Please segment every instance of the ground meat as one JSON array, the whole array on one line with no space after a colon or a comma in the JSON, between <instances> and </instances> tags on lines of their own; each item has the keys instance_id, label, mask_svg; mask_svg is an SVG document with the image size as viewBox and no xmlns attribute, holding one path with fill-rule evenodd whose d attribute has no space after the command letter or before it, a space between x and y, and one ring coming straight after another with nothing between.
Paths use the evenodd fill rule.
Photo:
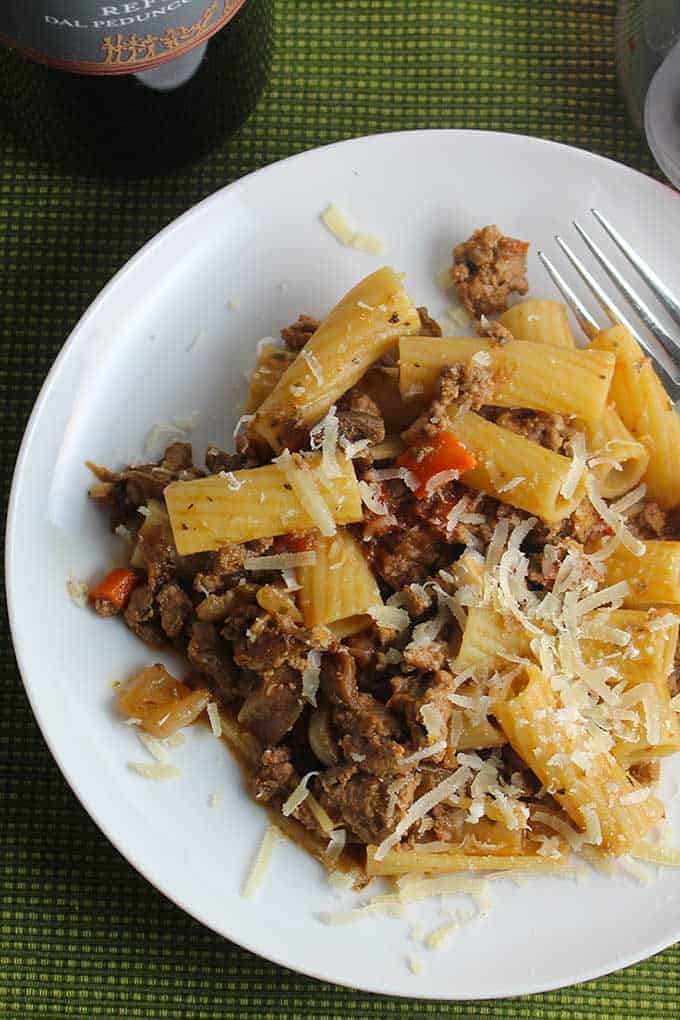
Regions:
<instances>
[{"instance_id":1,"label":"ground meat","mask_svg":"<svg viewBox=\"0 0 680 1020\"><path fill-rule=\"evenodd\" d=\"M222 640L213 624L199 620L193 622L187 652L190 663L203 675L208 678L208 685L218 698L225 703L244 697L251 686L244 674L236 668L227 644Z\"/></svg>"},{"instance_id":2,"label":"ground meat","mask_svg":"<svg viewBox=\"0 0 680 1020\"><path fill-rule=\"evenodd\" d=\"M452 674L438 667L432 678L427 680L411 676L392 677L391 684L393 693L388 703L390 709L403 715L410 730L413 742L418 746L426 746L433 738L442 739L448 732L448 726L452 711L452 704L449 698L454 689L454 678ZM432 705L437 711L441 720L441 733L429 734L420 710L426 705ZM439 758L432 758L433 762L439 760L446 752L442 752Z\"/></svg>"},{"instance_id":3,"label":"ground meat","mask_svg":"<svg viewBox=\"0 0 680 1020\"><path fill-rule=\"evenodd\" d=\"M157 594L156 599L160 613L161 626L167 637L176 637L180 635L193 612L193 604L190 599L179 585L175 583L170 583L163 586Z\"/></svg>"},{"instance_id":4,"label":"ground meat","mask_svg":"<svg viewBox=\"0 0 680 1020\"><path fill-rule=\"evenodd\" d=\"M440 378L438 394L429 407L403 435L405 443L416 445L425 439L433 437L440 431L450 426L450 420L462 409L479 410L482 406L492 403L497 388L505 376L486 367L472 364L458 364L443 369Z\"/></svg>"},{"instance_id":5,"label":"ground meat","mask_svg":"<svg viewBox=\"0 0 680 1020\"><path fill-rule=\"evenodd\" d=\"M385 439L385 427L382 415L376 403L366 394L354 392L340 402L337 415L339 424L339 434L351 443L367 439L371 445L377 445Z\"/></svg>"},{"instance_id":6,"label":"ground meat","mask_svg":"<svg viewBox=\"0 0 680 1020\"><path fill-rule=\"evenodd\" d=\"M235 636L234 658L239 665L259 673L282 666L291 654L292 632L296 629L295 624L286 617L265 612L260 614L253 622L244 636Z\"/></svg>"},{"instance_id":7,"label":"ground meat","mask_svg":"<svg viewBox=\"0 0 680 1020\"><path fill-rule=\"evenodd\" d=\"M246 459L242 454L238 453L231 454L225 452L214 446L210 446L206 449L205 458L206 465L210 474L216 474L223 470L226 471L234 471L242 469L246 466Z\"/></svg>"},{"instance_id":8,"label":"ground meat","mask_svg":"<svg viewBox=\"0 0 680 1020\"><path fill-rule=\"evenodd\" d=\"M480 322L477 325L476 330L479 335L495 341L501 346L515 339L510 330L505 327L502 323L496 320L490 321L485 318L484 323Z\"/></svg>"},{"instance_id":9,"label":"ground meat","mask_svg":"<svg viewBox=\"0 0 680 1020\"><path fill-rule=\"evenodd\" d=\"M165 636L161 629L153 592L150 586L145 584L134 589L124 615L125 623L141 640L152 647L161 647L165 642Z\"/></svg>"},{"instance_id":10,"label":"ground meat","mask_svg":"<svg viewBox=\"0 0 680 1020\"><path fill-rule=\"evenodd\" d=\"M506 428L552 451L569 456L571 452L570 442L578 430L560 415L524 409L512 409L492 412L487 412L486 416L495 421L498 426Z\"/></svg>"},{"instance_id":11,"label":"ground meat","mask_svg":"<svg viewBox=\"0 0 680 1020\"><path fill-rule=\"evenodd\" d=\"M424 644L408 646L403 650L403 661L406 666L425 673L431 672L441 669L445 662L448 654L448 645L443 641L434 641Z\"/></svg>"},{"instance_id":12,"label":"ground meat","mask_svg":"<svg viewBox=\"0 0 680 1020\"><path fill-rule=\"evenodd\" d=\"M631 531L642 540L655 539L676 540L680 538L680 507L669 510L665 510L653 501L643 500L632 509L628 516L628 525Z\"/></svg>"},{"instance_id":13,"label":"ground meat","mask_svg":"<svg viewBox=\"0 0 680 1020\"><path fill-rule=\"evenodd\" d=\"M244 563L251 551L244 545L229 543L218 550L208 554L206 569L199 572L195 575L193 585L195 590L202 593L213 593L220 594L233 587L235 577L242 569Z\"/></svg>"},{"instance_id":14,"label":"ground meat","mask_svg":"<svg viewBox=\"0 0 680 1020\"><path fill-rule=\"evenodd\" d=\"M399 593L402 607L406 610L412 620L416 620L430 610L432 606L433 600L430 592L419 585L411 584L402 588Z\"/></svg>"},{"instance_id":15,"label":"ground meat","mask_svg":"<svg viewBox=\"0 0 680 1020\"><path fill-rule=\"evenodd\" d=\"M281 746L267 749L262 754L260 764L256 771L249 777L248 787L253 798L261 803L282 803L297 785L298 777L291 761L291 752L286 746Z\"/></svg>"},{"instance_id":16,"label":"ground meat","mask_svg":"<svg viewBox=\"0 0 680 1020\"><path fill-rule=\"evenodd\" d=\"M356 667L354 658L346 648L340 647L337 652L323 655L320 678L320 686L323 693L331 704L339 706L353 707L357 705L359 693L356 680Z\"/></svg>"},{"instance_id":17,"label":"ground meat","mask_svg":"<svg viewBox=\"0 0 680 1020\"><path fill-rule=\"evenodd\" d=\"M290 731L301 714L304 706L301 695L301 678L299 674L286 665L275 669L266 670L239 710L238 721L264 743L272 745L277 743Z\"/></svg>"},{"instance_id":18,"label":"ground meat","mask_svg":"<svg viewBox=\"0 0 680 1020\"><path fill-rule=\"evenodd\" d=\"M191 444L177 441L169 445L166 449L161 466L177 475L186 470L192 469L193 465Z\"/></svg>"},{"instance_id":19,"label":"ground meat","mask_svg":"<svg viewBox=\"0 0 680 1020\"><path fill-rule=\"evenodd\" d=\"M332 727L347 760L353 762L360 762L362 770L380 776L389 776L404 770L400 760L408 754L401 741L405 732L401 720L373 695L363 692L358 694L353 707L335 707L331 714Z\"/></svg>"},{"instance_id":20,"label":"ground meat","mask_svg":"<svg viewBox=\"0 0 680 1020\"><path fill-rule=\"evenodd\" d=\"M173 481L202 477L204 472L192 466L191 444L176 442L168 446L162 459L158 464L144 464L131 466L120 472L112 472L94 464L87 464L99 480L89 491L90 497L109 506L112 530L122 523L134 532L139 524L139 517L136 512L138 506L146 504L150 498L162 500L165 487Z\"/></svg>"},{"instance_id":21,"label":"ground meat","mask_svg":"<svg viewBox=\"0 0 680 1020\"><path fill-rule=\"evenodd\" d=\"M295 322L280 331L281 336L289 350L297 352L301 350L319 327L320 323L316 318L304 314L300 314Z\"/></svg>"},{"instance_id":22,"label":"ground meat","mask_svg":"<svg viewBox=\"0 0 680 1020\"><path fill-rule=\"evenodd\" d=\"M346 827L361 841L368 844L379 843L390 834L412 805L417 781L415 772L392 780L390 784L372 776L360 773L356 766L337 766L329 769L314 781L314 791L336 824Z\"/></svg>"},{"instance_id":23,"label":"ground meat","mask_svg":"<svg viewBox=\"0 0 680 1020\"><path fill-rule=\"evenodd\" d=\"M399 530L383 536L369 545L369 555L374 569L380 577L394 589L398 590L410 583L421 582L445 564L451 557L447 547L435 529L425 522L416 519L411 523L407 523Z\"/></svg>"},{"instance_id":24,"label":"ground meat","mask_svg":"<svg viewBox=\"0 0 680 1020\"><path fill-rule=\"evenodd\" d=\"M468 240L456 246L453 251L453 264L451 275L461 301L474 316L497 314L507 309L509 296L514 292L524 296L528 290L528 282L526 276L526 261L529 244L517 239L504 236L498 228L492 225L476 230Z\"/></svg>"},{"instance_id":25,"label":"ground meat","mask_svg":"<svg viewBox=\"0 0 680 1020\"><path fill-rule=\"evenodd\" d=\"M419 335L437 338L442 336L442 331L437 321L430 316L426 307L422 306L417 308L420 320L420 324Z\"/></svg>"},{"instance_id":26,"label":"ground meat","mask_svg":"<svg viewBox=\"0 0 680 1020\"><path fill-rule=\"evenodd\" d=\"M639 783L646 785L650 785L657 782L660 777L660 762L656 760L642 761L633 765L629 770L632 778Z\"/></svg>"}]
</instances>

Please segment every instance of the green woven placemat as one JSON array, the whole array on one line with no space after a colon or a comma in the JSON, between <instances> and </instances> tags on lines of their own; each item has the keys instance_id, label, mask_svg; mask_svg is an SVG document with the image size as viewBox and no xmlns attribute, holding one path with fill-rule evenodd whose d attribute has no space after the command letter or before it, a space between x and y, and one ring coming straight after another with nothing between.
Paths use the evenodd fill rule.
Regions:
<instances>
[{"instance_id":1,"label":"green woven placemat","mask_svg":"<svg viewBox=\"0 0 680 1020\"><path fill-rule=\"evenodd\" d=\"M77 318L118 267L169 220L218 187L255 168L295 152L344 137L406 128L461 127L514 131L560 140L618 159L647 172L656 172L646 147L628 123L616 86L613 55L614 3L591 0L278 0L275 61L268 89L247 125L217 153L190 169L166 178L121 185L76 179L34 162L0 128L0 312L3 427L0 431L1 482L5 499L23 427L46 372ZM622 973L564 991L494 1003L432 1004L363 995L306 979L270 964L217 937L180 912L136 874L101 835L70 792L47 751L26 702L4 626L0 650L3 671L0 692L0 1016L209 1020L247 1017L334 1018L402 1017L659 1018L678 1017L680 946Z\"/></svg>"}]
</instances>

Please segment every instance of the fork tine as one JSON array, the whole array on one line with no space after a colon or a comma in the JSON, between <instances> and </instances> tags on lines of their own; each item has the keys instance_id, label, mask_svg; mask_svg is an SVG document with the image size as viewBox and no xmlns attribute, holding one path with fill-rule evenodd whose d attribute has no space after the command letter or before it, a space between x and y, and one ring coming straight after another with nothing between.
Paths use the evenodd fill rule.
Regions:
<instances>
[{"instance_id":1,"label":"fork tine","mask_svg":"<svg viewBox=\"0 0 680 1020\"><path fill-rule=\"evenodd\" d=\"M587 268L560 235L555 235L555 240L593 294L613 325L623 325L648 352L653 357L658 358L656 345L652 345L648 339L642 337L603 289Z\"/></svg>"},{"instance_id":2,"label":"fork tine","mask_svg":"<svg viewBox=\"0 0 680 1020\"><path fill-rule=\"evenodd\" d=\"M574 292L561 275L548 257L542 250L538 250L537 254L549 275L562 295L566 303L573 313L584 333L592 340L600 331L600 327Z\"/></svg>"},{"instance_id":3,"label":"fork tine","mask_svg":"<svg viewBox=\"0 0 680 1020\"><path fill-rule=\"evenodd\" d=\"M668 312L676 324L680 325L680 305L668 288L651 268L633 249L630 245L612 225L595 207L590 211L633 266Z\"/></svg>"},{"instance_id":4,"label":"fork tine","mask_svg":"<svg viewBox=\"0 0 680 1020\"><path fill-rule=\"evenodd\" d=\"M674 360L680 352L680 346L669 334L648 306L639 296L579 223L574 219L573 225L595 257L615 284L628 300L647 327L670 357L665 357L663 351L658 351L655 355L672 377L677 377L676 381L680 381L680 375L674 364Z\"/></svg>"}]
</instances>

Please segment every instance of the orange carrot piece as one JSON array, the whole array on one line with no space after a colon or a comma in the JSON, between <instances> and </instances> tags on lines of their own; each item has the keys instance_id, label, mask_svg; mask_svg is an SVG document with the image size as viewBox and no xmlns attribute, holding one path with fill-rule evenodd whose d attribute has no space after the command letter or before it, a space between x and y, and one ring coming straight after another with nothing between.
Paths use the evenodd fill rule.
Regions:
<instances>
[{"instance_id":1,"label":"orange carrot piece","mask_svg":"<svg viewBox=\"0 0 680 1020\"><path fill-rule=\"evenodd\" d=\"M118 610L123 609L127 604L133 590L139 582L140 578L135 572L127 568L115 568L98 584L90 590L89 597L92 602L99 601L109 602Z\"/></svg>"},{"instance_id":2,"label":"orange carrot piece","mask_svg":"<svg viewBox=\"0 0 680 1020\"><path fill-rule=\"evenodd\" d=\"M442 477L442 484L459 477L476 466L476 459L452 433L442 430L418 448L411 448L398 457L396 463L398 467L404 467L414 475L419 483L419 487L415 491L415 495L421 499L431 495L434 490L428 483L445 472L455 472L450 478Z\"/></svg>"}]
</instances>

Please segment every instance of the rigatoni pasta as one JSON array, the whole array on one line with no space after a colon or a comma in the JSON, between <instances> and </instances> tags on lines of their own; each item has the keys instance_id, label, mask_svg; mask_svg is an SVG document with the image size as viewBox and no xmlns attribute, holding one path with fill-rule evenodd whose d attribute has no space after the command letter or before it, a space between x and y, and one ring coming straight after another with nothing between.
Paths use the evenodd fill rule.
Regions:
<instances>
[{"instance_id":1,"label":"rigatoni pasta","mask_svg":"<svg viewBox=\"0 0 680 1020\"><path fill-rule=\"evenodd\" d=\"M582 500L585 489L585 472L578 480L572 493L563 495L572 465L571 459L540 446L511 430L495 424L472 411L459 415L452 424L451 431L475 456L478 465L465 474L465 483L474 489L485 492L515 507L537 515L550 523L565 519Z\"/></svg>"},{"instance_id":2,"label":"rigatoni pasta","mask_svg":"<svg viewBox=\"0 0 680 1020\"><path fill-rule=\"evenodd\" d=\"M569 816L581 829L588 832L594 844L616 853L623 853L632 849L654 821L663 818L662 805L652 794L638 802L625 802L637 789L622 767L611 755L599 750L585 727L574 719L561 718L559 701L547 680L537 667L527 667L518 679L513 681L507 694L496 703L494 710L513 747L539 777L551 795L562 805Z\"/></svg>"},{"instance_id":3,"label":"rigatoni pasta","mask_svg":"<svg viewBox=\"0 0 680 1020\"><path fill-rule=\"evenodd\" d=\"M315 556L313 564L298 569L298 579L300 586L299 600L305 623L309 626L331 623L366 614L368 610L382 604L382 597L375 578L356 539L346 530L340 530L334 538L318 537L312 547Z\"/></svg>"},{"instance_id":4,"label":"rigatoni pasta","mask_svg":"<svg viewBox=\"0 0 680 1020\"><path fill-rule=\"evenodd\" d=\"M611 387L611 397L621 418L636 439L647 447L650 456L645 476L648 494L664 508L676 507L680 501L680 419L651 364L629 332L622 326L616 326L599 334L592 343L593 349L613 352L616 356L616 368Z\"/></svg>"},{"instance_id":5,"label":"rigatoni pasta","mask_svg":"<svg viewBox=\"0 0 680 1020\"><path fill-rule=\"evenodd\" d=\"M275 465L224 473L209 478L173 483L166 488L165 497L177 549L181 556L218 548L229 542L245 542L314 527L314 518L293 491L284 473ZM360 520L362 516L361 500L352 462L339 454L340 476L332 481L321 471L320 455L310 455L306 460L311 484L315 485L334 520L340 525Z\"/></svg>"},{"instance_id":6,"label":"rigatoni pasta","mask_svg":"<svg viewBox=\"0 0 680 1020\"><path fill-rule=\"evenodd\" d=\"M274 450L281 450L280 434L283 422L292 419L311 425L322 418L334 403L362 377L369 367L391 348L401 334L417 331L420 322L418 313L405 291L399 278L389 267L377 271L359 283L335 306L259 408L253 426L256 432L270 443Z\"/></svg>"},{"instance_id":7,"label":"rigatoni pasta","mask_svg":"<svg viewBox=\"0 0 680 1020\"><path fill-rule=\"evenodd\" d=\"M465 338L434 338L413 336L400 338L400 386L403 397L420 396L430 400L435 395L442 368L458 364L476 363L490 368L499 380L491 402L500 407L519 407L595 420L603 415L616 360L608 352L562 348L546 349L546 345L527 342L510 342L502 345L489 341Z\"/></svg>"},{"instance_id":8,"label":"rigatoni pasta","mask_svg":"<svg viewBox=\"0 0 680 1020\"><path fill-rule=\"evenodd\" d=\"M516 339L570 349L575 346L565 306L557 301L530 299L516 303L499 317L499 321Z\"/></svg>"},{"instance_id":9,"label":"rigatoni pasta","mask_svg":"<svg viewBox=\"0 0 680 1020\"><path fill-rule=\"evenodd\" d=\"M645 543L643 554L639 557L624 547L620 547L606 560L606 580L608 584L627 583L628 590L624 597L624 604L628 607L680 604L680 542L672 541L650 540Z\"/></svg>"}]
</instances>

